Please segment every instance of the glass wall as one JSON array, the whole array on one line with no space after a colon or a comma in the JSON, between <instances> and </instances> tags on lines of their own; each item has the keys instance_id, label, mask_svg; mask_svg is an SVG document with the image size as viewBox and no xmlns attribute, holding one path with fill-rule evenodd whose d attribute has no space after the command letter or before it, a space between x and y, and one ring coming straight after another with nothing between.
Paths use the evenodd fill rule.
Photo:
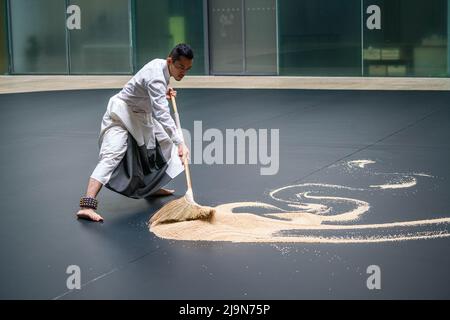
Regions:
<instances>
[{"instance_id":1,"label":"glass wall","mask_svg":"<svg viewBox=\"0 0 450 320\"><path fill-rule=\"evenodd\" d=\"M279 20L279 67L280 75L337 76L356 76L361 75L361 7L360 0L347 0L343 1L329 0L278 0Z\"/></svg>"},{"instance_id":2,"label":"glass wall","mask_svg":"<svg viewBox=\"0 0 450 320\"><path fill-rule=\"evenodd\" d=\"M362 76L450 77L450 53L448 46L450 31L450 0L196 0L0 0L0 73L27 74L132 74L153 58L165 58L176 44L184 42L192 46L195 56L191 75L220 74L302 76Z\"/></svg>"},{"instance_id":3,"label":"glass wall","mask_svg":"<svg viewBox=\"0 0 450 320\"><path fill-rule=\"evenodd\" d=\"M265 74L277 74L277 43L276 20L276 0L244 0L245 18L245 72L252 74L262 73Z\"/></svg>"},{"instance_id":4,"label":"glass wall","mask_svg":"<svg viewBox=\"0 0 450 320\"><path fill-rule=\"evenodd\" d=\"M130 11L128 0L108 0L106 6L104 1L80 0L69 1L67 23L70 53L70 72L73 74L132 73L131 44ZM76 7L70 7L70 5L76 5Z\"/></svg>"},{"instance_id":5,"label":"glass wall","mask_svg":"<svg viewBox=\"0 0 450 320\"><path fill-rule=\"evenodd\" d=\"M242 0L210 0L208 8L209 12L209 32L210 58L211 74L238 74L244 72L244 46L242 8Z\"/></svg>"},{"instance_id":6,"label":"glass wall","mask_svg":"<svg viewBox=\"0 0 450 320\"><path fill-rule=\"evenodd\" d=\"M6 12L6 1L4 0L0 0L0 74L6 74L8 71L8 60L7 39L7 35Z\"/></svg>"},{"instance_id":7,"label":"glass wall","mask_svg":"<svg viewBox=\"0 0 450 320\"><path fill-rule=\"evenodd\" d=\"M420 0L364 0L365 15L364 36L363 40L364 46L364 75L369 76L426 76L443 77L447 76L447 21L448 17L447 10L447 0L434 0L430 1Z\"/></svg>"},{"instance_id":8,"label":"glass wall","mask_svg":"<svg viewBox=\"0 0 450 320\"><path fill-rule=\"evenodd\" d=\"M140 68L149 61L156 58L166 58L172 49L176 44L184 42L190 45L194 52L194 61L193 66L189 74L205 74L204 40L203 5L203 0L136 0L135 17L136 49L136 70Z\"/></svg>"},{"instance_id":9,"label":"glass wall","mask_svg":"<svg viewBox=\"0 0 450 320\"><path fill-rule=\"evenodd\" d=\"M56 73L68 73L66 54L65 15L66 8L64 1L58 0L15 0L9 1L10 13L10 25L13 73L28 73L26 74L41 73L49 74Z\"/></svg>"},{"instance_id":10,"label":"glass wall","mask_svg":"<svg viewBox=\"0 0 450 320\"><path fill-rule=\"evenodd\" d=\"M210 69L212 74L277 74L277 69L276 0L209 0L209 18Z\"/></svg>"}]
</instances>

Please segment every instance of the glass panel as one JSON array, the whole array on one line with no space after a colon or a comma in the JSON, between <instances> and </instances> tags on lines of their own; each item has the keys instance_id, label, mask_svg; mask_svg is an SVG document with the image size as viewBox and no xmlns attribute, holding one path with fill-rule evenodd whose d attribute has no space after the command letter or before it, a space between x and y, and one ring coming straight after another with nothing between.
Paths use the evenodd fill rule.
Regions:
<instances>
[{"instance_id":1,"label":"glass panel","mask_svg":"<svg viewBox=\"0 0 450 320\"><path fill-rule=\"evenodd\" d=\"M6 21L6 0L0 0L0 74L6 74L8 71L8 59L7 44Z\"/></svg>"},{"instance_id":2,"label":"glass panel","mask_svg":"<svg viewBox=\"0 0 450 320\"><path fill-rule=\"evenodd\" d=\"M343 1L329 0L278 0L279 18L279 55L280 75L347 76L354 76L361 75L361 7L360 0L347 0Z\"/></svg>"},{"instance_id":3,"label":"glass panel","mask_svg":"<svg viewBox=\"0 0 450 320\"><path fill-rule=\"evenodd\" d=\"M364 75L369 76L447 76L447 62L448 58L447 47L447 0L435 0L431 1L421 0L364 0Z\"/></svg>"},{"instance_id":4,"label":"glass panel","mask_svg":"<svg viewBox=\"0 0 450 320\"><path fill-rule=\"evenodd\" d=\"M211 73L215 74L226 73L243 73L243 66L242 11L242 4L241 0L211 0L209 3L209 28L210 50L210 57Z\"/></svg>"},{"instance_id":5,"label":"glass panel","mask_svg":"<svg viewBox=\"0 0 450 320\"><path fill-rule=\"evenodd\" d=\"M139 69L148 62L156 58L166 58L174 46L179 43L186 43L190 45L194 52L194 62L189 74L205 74L204 53L203 7L203 0L136 0L136 52L137 68Z\"/></svg>"},{"instance_id":6,"label":"glass panel","mask_svg":"<svg viewBox=\"0 0 450 320\"><path fill-rule=\"evenodd\" d=\"M277 61L276 22L276 0L245 0L245 34L246 72L253 73L259 73L276 74L277 70Z\"/></svg>"},{"instance_id":7,"label":"glass panel","mask_svg":"<svg viewBox=\"0 0 450 320\"><path fill-rule=\"evenodd\" d=\"M67 73L65 29L65 5L64 1L56 0L15 0L10 2L11 26L13 73Z\"/></svg>"},{"instance_id":8,"label":"glass panel","mask_svg":"<svg viewBox=\"0 0 450 320\"><path fill-rule=\"evenodd\" d=\"M71 73L91 74L100 73L131 73L131 52L130 29L129 4L129 0L108 0L106 5L104 1L81 0L74 0L69 3L78 6L80 10L80 29L74 28L69 31L71 68ZM69 18L76 11L72 11L68 15Z\"/></svg>"}]
</instances>

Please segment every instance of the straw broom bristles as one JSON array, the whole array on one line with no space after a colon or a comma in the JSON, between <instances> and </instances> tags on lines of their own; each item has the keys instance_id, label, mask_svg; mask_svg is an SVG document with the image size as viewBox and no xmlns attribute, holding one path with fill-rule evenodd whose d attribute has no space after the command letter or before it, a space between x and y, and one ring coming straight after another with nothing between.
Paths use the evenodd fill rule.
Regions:
<instances>
[{"instance_id":1,"label":"straw broom bristles","mask_svg":"<svg viewBox=\"0 0 450 320\"><path fill-rule=\"evenodd\" d=\"M192 190L188 190L188 191L184 197L174 200L168 203L155 213L150 220L150 224L154 226L155 225L163 223L178 222L190 220L195 220L199 219L204 220L211 220L214 215L215 211L212 207L198 205L193 199L192 194Z\"/></svg>"}]
</instances>

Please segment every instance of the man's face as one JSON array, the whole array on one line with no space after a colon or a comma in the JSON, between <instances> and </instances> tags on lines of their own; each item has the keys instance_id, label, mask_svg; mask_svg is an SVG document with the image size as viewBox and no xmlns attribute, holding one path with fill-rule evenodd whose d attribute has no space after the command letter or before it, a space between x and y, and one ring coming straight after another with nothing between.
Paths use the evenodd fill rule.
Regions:
<instances>
[{"instance_id":1,"label":"man's face","mask_svg":"<svg viewBox=\"0 0 450 320\"><path fill-rule=\"evenodd\" d=\"M171 57L167 57L167 61L170 75L176 80L179 81L185 76L187 72L191 69L193 61L185 57L181 56L177 61L173 61Z\"/></svg>"}]
</instances>

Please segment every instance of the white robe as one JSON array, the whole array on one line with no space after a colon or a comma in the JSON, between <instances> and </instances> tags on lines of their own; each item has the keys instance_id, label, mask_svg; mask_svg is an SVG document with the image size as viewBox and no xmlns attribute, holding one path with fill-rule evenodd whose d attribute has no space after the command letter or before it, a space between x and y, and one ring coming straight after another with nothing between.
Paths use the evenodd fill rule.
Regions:
<instances>
[{"instance_id":1,"label":"white robe","mask_svg":"<svg viewBox=\"0 0 450 320\"><path fill-rule=\"evenodd\" d=\"M154 149L156 145L156 138L160 146L162 153L168 164L166 172L172 179L184 170L182 163L178 156L178 150L177 146L183 139L170 115L166 93L169 78L166 61L161 59L155 59L145 66L131 79L120 93L110 98L107 108L102 120L99 142L100 151L98 164L91 175L91 177L105 185L109 180L114 170L119 164L127 150L127 141L129 132L136 141L138 146L144 146L148 149Z\"/></svg>"}]
</instances>

